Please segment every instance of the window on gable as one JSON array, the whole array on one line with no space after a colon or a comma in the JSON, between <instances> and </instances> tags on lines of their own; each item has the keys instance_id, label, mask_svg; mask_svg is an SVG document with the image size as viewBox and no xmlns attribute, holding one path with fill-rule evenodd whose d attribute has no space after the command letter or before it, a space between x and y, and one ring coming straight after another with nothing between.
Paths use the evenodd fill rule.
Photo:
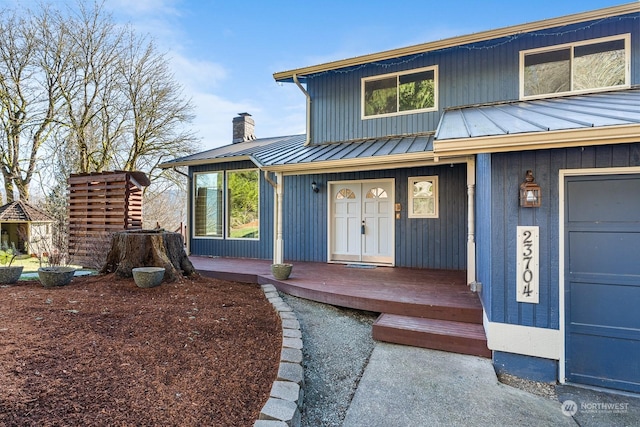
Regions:
<instances>
[{"instance_id":1,"label":"window on gable","mask_svg":"<svg viewBox=\"0 0 640 427\"><path fill-rule=\"evenodd\" d=\"M380 117L384 115L403 114L437 110L437 67L433 66L410 72L396 73L362 79L362 109L364 118Z\"/></svg>"},{"instance_id":2,"label":"window on gable","mask_svg":"<svg viewBox=\"0 0 640 427\"><path fill-rule=\"evenodd\" d=\"M410 177L408 181L408 218L438 218L439 214L438 193L438 176L424 176L422 177Z\"/></svg>"},{"instance_id":3,"label":"window on gable","mask_svg":"<svg viewBox=\"0 0 640 427\"><path fill-rule=\"evenodd\" d=\"M594 40L549 48L521 52L521 98L540 97L547 95L610 89L629 86L629 34L626 35Z\"/></svg>"},{"instance_id":4,"label":"window on gable","mask_svg":"<svg viewBox=\"0 0 640 427\"><path fill-rule=\"evenodd\" d=\"M258 239L260 222L259 213L259 175L258 170L253 169L227 171L225 181L225 173L221 171L198 173L194 174L194 198L193 209L194 237L241 239Z\"/></svg>"}]
</instances>

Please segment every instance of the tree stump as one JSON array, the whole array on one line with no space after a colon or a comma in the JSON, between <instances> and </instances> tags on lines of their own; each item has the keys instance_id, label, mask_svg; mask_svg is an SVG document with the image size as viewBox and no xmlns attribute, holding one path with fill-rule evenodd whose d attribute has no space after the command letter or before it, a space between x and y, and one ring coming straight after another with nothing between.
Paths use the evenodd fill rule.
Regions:
<instances>
[{"instance_id":1,"label":"tree stump","mask_svg":"<svg viewBox=\"0 0 640 427\"><path fill-rule=\"evenodd\" d=\"M105 264L101 269L100 273L114 273L121 277L132 277L132 269L139 267L165 267L165 281L172 282L179 279L183 276L190 276L196 272L184 249L183 242L181 234L162 230L130 230L116 233L112 236L111 247Z\"/></svg>"}]
</instances>

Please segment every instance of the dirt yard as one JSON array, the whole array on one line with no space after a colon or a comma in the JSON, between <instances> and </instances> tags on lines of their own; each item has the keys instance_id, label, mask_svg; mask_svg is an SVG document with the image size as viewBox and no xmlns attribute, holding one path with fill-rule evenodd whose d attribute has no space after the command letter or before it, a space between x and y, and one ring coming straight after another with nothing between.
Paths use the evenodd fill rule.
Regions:
<instances>
[{"instance_id":1,"label":"dirt yard","mask_svg":"<svg viewBox=\"0 0 640 427\"><path fill-rule=\"evenodd\" d=\"M252 426L265 402L276 375L280 353L281 331L279 318L258 286L221 281L199 277L148 289L137 288L132 279L120 279L112 275L88 277L77 277L66 287L45 289L36 281L0 287L0 426Z\"/></svg>"}]
</instances>

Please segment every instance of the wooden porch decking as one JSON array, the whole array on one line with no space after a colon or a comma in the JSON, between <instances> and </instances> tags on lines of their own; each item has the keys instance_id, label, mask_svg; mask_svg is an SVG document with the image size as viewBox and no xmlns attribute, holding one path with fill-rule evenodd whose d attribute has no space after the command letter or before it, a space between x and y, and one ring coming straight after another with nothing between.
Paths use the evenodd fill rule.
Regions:
<instances>
[{"instance_id":1,"label":"wooden porch decking","mask_svg":"<svg viewBox=\"0 0 640 427\"><path fill-rule=\"evenodd\" d=\"M291 295L333 305L381 313L373 327L373 337L378 340L487 357L491 356L482 324L482 308L478 296L469 290L466 284L466 271L432 270L382 267L366 268L335 264L307 262L296 262L288 280L275 280L270 271L271 261L264 260L191 256L190 260L198 271L205 276L228 280L262 284L272 283L278 290Z\"/></svg>"}]
</instances>

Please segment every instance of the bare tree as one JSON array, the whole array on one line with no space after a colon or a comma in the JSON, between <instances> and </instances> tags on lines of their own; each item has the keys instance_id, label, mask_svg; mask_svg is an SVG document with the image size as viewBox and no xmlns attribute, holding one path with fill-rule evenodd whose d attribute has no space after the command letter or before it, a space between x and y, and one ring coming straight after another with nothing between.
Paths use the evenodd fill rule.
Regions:
<instances>
[{"instance_id":1,"label":"bare tree","mask_svg":"<svg viewBox=\"0 0 640 427\"><path fill-rule=\"evenodd\" d=\"M159 226L169 231L178 231L184 223L186 219L186 194L184 190L178 187L173 186L167 180L156 180L146 191L144 197L143 228L147 229L151 229Z\"/></svg>"},{"instance_id":2,"label":"bare tree","mask_svg":"<svg viewBox=\"0 0 640 427\"><path fill-rule=\"evenodd\" d=\"M66 63L58 54L62 43L61 32L53 29L50 25L50 10L44 9L37 15L33 15L31 19L26 19L13 12L4 12L0 18L0 32L3 36L0 40L0 125L2 129L3 140L0 146L0 166L4 180L4 186L8 201L14 200L14 190L17 190L21 199L28 200L30 184L36 169L38 152L48 136L55 122L59 106L60 93L57 84L66 68Z\"/></svg>"},{"instance_id":3,"label":"bare tree","mask_svg":"<svg viewBox=\"0 0 640 427\"><path fill-rule=\"evenodd\" d=\"M193 152L196 139L192 133L182 125L191 121L194 117L192 104L183 98L180 87L170 71L168 62L164 55L158 52L154 44L130 32L127 40L127 44L119 63L119 67L128 108L131 113L130 122L131 138L126 160L122 166L124 170L145 170L152 176L160 174L157 166L168 158L172 158L179 154Z\"/></svg>"},{"instance_id":4,"label":"bare tree","mask_svg":"<svg viewBox=\"0 0 640 427\"><path fill-rule=\"evenodd\" d=\"M8 200L13 200L16 191L21 199L29 199L29 186L35 173L41 173L56 180L49 187L64 186L64 178L70 173L98 172L111 169L140 170L148 173L152 180L170 176L156 167L167 158L193 153L196 139L188 126L193 117L193 105L182 96L182 89L169 70L169 62L150 39L137 35L131 26L117 24L100 3L89 4L78 0L76 7L59 10L52 6L33 10L17 10L0 12L0 101L0 167Z\"/></svg>"},{"instance_id":5,"label":"bare tree","mask_svg":"<svg viewBox=\"0 0 640 427\"><path fill-rule=\"evenodd\" d=\"M78 163L75 168L77 173L98 172L113 166L115 142L122 134L125 113L124 106L120 101L117 65L121 56L121 47L125 31L114 23L110 15L106 14L98 4L91 8L83 3L79 3L79 11L68 16L57 13L58 26L70 28L67 39L67 49L63 54L73 62L74 73L60 84L64 98L65 126L68 131L68 141L78 153Z\"/></svg>"}]
</instances>

